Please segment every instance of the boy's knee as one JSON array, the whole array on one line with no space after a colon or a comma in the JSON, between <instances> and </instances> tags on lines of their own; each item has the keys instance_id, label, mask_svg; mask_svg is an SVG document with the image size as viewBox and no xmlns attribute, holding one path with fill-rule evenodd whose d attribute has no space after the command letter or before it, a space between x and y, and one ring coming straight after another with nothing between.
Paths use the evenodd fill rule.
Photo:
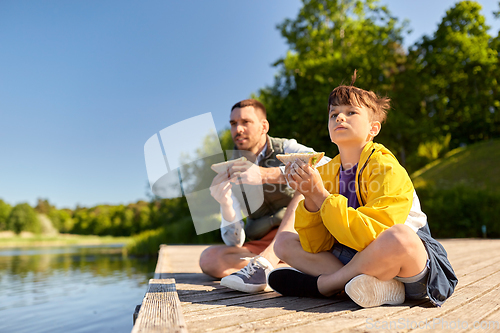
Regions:
<instances>
[{"instance_id":1,"label":"boy's knee","mask_svg":"<svg viewBox=\"0 0 500 333\"><path fill-rule=\"evenodd\" d=\"M281 260L285 262L287 262L287 257L290 252L290 247L295 245L296 244L298 239L298 235L290 232L282 232L277 235L274 246L274 251L277 257Z\"/></svg>"},{"instance_id":2,"label":"boy's knee","mask_svg":"<svg viewBox=\"0 0 500 333\"><path fill-rule=\"evenodd\" d=\"M396 224L384 232L385 236L385 242L389 251L402 255L406 254L410 254L414 251L415 247L419 245L418 243L421 243L420 239L413 230L409 227L403 224Z\"/></svg>"},{"instance_id":3,"label":"boy's knee","mask_svg":"<svg viewBox=\"0 0 500 333\"><path fill-rule=\"evenodd\" d=\"M281 233L276 236L276 238L273 249L275 254L280 260L284 261L283 254L287 251L285 251L284 247L286 243L284 240L284 238Z\"/></svg>"}]
</instances>

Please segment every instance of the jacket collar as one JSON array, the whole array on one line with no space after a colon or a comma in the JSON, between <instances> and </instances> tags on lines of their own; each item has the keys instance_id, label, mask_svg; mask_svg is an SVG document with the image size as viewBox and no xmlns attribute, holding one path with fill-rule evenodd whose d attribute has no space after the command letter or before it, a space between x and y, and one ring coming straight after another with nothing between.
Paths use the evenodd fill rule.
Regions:
<instances>
[{"instance_id":1,"label":"jacket collar","mask_svg":"<svg viewBox=\"0 0 500 333\"><path fill-rule=\"evenodd\" d=\"M369 158L372 154L374 149L376 150L380 149L379 145L373 142L374 141L369 141L364 147L361 153L360 160L359 158L358 165L358 171L364 166ZM334 169L333 170L334 174L338 174L340 170L341 165L341 161L340 154L338 154L332 161L334 165Z\"/></svg>"},{"instance_id":2,"label":"jacket collar","mask_svg":"<svg viewBox=\"0 0 500 333\"><path fill-rule=\"evenodd\" d=\"M360 159L358 163L358 169L363 166L365 165L369 158L372 154L374 150L378 150L379 147L377 147L378 145L372 141L369 141L364 147L361 153Z\"/></svg>"}]
</instances>

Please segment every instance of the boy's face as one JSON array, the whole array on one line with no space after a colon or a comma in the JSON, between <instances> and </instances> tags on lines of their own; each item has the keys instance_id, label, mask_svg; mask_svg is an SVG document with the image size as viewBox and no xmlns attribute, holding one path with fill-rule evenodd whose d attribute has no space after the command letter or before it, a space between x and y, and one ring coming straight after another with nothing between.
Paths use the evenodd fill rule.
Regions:
<instances>
[{"instance_id":1,"label":"boy's face","mask_svg":"<svg viewBox=\"0 0 500 333\"><path fill-rule=\"evenodd\" d=\"M339 106L330 106L328 127L331 140L338 145L348 145L346 146L358 145L362 147L380 132L380 122L371 120L371 110L363 106L341 105Z\"/></svg>"}]
</instances>

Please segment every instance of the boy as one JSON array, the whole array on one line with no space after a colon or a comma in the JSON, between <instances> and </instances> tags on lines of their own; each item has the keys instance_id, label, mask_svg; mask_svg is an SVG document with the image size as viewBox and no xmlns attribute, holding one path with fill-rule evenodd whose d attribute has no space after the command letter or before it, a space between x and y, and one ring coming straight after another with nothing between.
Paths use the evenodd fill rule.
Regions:
<instances>
[{"instance_id":1,"label":"boy","mask_svg":"<svg viewBox=\"0 0 500 333\"><path fill-rule=\"evenodd\" d=\"M354 87L356 71L351 86L339 86L332 91L329 98L329 118L328 127L331 140L338 146L339 155L328 163L315 169L300 161L287 165L286 175L289 185L306 197L296 209L295 226L298 235L291 231L283 233L276 241L275 250L278 257L293 267L273 270L268 277L269 285L278 292L286 296L328 297L343 290L360 306L369 307L385 304L402 304L406 298L421 299L428 297L435 306L440 306L453 292L457 279L447 259L445 249L432 238L409 176L391 152L373 140L379 133L389 107L389 98L379 98L375 93Z\"/></svg>"}]
</instances>

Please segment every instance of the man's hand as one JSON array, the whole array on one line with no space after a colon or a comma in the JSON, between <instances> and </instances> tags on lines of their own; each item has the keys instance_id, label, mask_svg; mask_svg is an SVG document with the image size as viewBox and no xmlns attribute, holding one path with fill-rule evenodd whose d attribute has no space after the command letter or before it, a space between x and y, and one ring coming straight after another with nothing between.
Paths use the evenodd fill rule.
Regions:
<instances>
[{"instance_id":1,"label":"man's hand","mask_svg":"<svg viewBox=\"0 0 500 333\"><path fill-rule=\"evenodd\" d=\"M263 185L262 174L261 169L265 169L256 165L249 161L241 161L233 164L228 170L230 181L234 183L240 184L240 183L252 185Z\"/></svg>"},{"instance_id":2,"label":"man's hand","mask_svg":"<svg viewBox=\"0 0 500 333\"><path fill-rule=\"evenodd\" d=\"M214 178L210 187L210 193L215 200L222 206L232 206L233 202L231 195L233 190L231 190L232 186L229 180L227 172L223 172L225 173L220 173Z\"/></svg>"},{"instance_id":3,"label":"man's hand","mask_svg":"<svg viewBox=\"0 0 500 333\"><path fill-rule=\"evenodd\" d=\"M236 218L236 213L233 207L232 190L231 191L232 185L229 180L227 171L223 173L219 173L214 179L210 187L210 192L212 196L221 206L221 211L223 218L227 221L232 221Z\"/></svg>"},{"instance_id":4,"label":"man's hand","mask_svg":"<svg viewBox=\"0 0 500 333\"><path fill-rule=\"evenodd\" d=\"M285 170L285 176L287 179L290 186L291 187L303 195L304 195L306 208L310 211L317 211L322 204L324 200L328 197L329 193L324 186L320 175L318 171L307 164L300 160L298 160L293 163L287 163Z\"/></svg>"}]
</instances>

